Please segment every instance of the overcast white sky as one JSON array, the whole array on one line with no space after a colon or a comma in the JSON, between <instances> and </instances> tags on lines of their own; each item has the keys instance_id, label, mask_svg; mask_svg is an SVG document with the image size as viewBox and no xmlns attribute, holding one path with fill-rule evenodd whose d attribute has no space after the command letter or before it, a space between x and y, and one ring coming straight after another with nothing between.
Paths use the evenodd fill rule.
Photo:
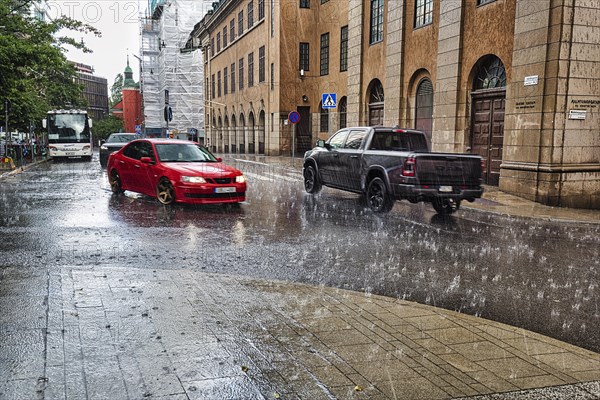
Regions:
<instances>
[{"instance_id":1,"label":"overcast white sky","mask_svg":"<svg viewBox=\"0 0 600 400\"><path fill-rule=\"evenodd\" d=\"M139 55L139 34L138 21L140 11L145 12L147 5L147 1L129 0L101 0L91 1L69 0L48 0L50 18L54 18L60 15L66 15L94 26L102 32L102 37L98 38L92 35L83 35L78 33L69 35L79 40L82 38L93 52L87 54L80 51L70 50L67 56L70 60L93 66L95 70L95 75L105 77L108 81L109 89L118 73L122 73L126 65L128 52L130 56L130 65L134 72L134 79L139 82L139 62L132 54Z\"/></svg>"}]
</instances>

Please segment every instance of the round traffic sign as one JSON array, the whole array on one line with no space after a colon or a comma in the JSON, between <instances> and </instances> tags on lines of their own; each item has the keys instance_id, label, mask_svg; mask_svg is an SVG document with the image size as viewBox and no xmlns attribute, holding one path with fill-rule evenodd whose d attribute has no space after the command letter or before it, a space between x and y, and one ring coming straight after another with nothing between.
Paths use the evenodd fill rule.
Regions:
<instances>
[{"instance_id":1,"label":"round traffic sign","mask_svg":"<svg viewBox=\"0 0 600 400\"><path fill-rule=\"evenodd\" d=\"M296 111L291 111L288 116L288 120L293 124L297 124L300 120L300 114Z\"/></svg>"}]
</instances>

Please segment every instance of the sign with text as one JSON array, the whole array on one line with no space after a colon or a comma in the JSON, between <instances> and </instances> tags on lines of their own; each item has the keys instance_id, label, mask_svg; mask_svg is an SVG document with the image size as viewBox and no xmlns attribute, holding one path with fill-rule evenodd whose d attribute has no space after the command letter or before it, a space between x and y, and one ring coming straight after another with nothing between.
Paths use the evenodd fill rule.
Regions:
<instances>
[{"instance_id":1,"label":"sign with text","mask_svg":"<svg viewBox=\"0 0 600 400\"><path fill-rule=\"evenodd\" d=\"M567 117L571 120L585 120L586 118L587 111L585 110L569 110L569 117Z\"/></svg>"},{"instance_id":2,"label":"sign with text","mask_svg":"<svg viewBox=\"0 0 600 400\"><path fill-rule=\"evenodd\" d=\"M537 75L533 75L535 76L526 76L524 80L524 86L531 86L536 85L538 84L539 76Z\"/></svg>"}]
</instances>

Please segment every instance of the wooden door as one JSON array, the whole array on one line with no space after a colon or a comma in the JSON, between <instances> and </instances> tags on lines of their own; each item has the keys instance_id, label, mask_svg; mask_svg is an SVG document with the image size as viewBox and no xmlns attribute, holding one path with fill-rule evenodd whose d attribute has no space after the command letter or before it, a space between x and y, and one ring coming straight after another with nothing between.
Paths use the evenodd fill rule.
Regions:
<instances>
[{"instance_id":1,"label":"wooden door","mask_svg":"<svg viewBox=\"0 0 600 400\"><path fill-rule=\"evenodd\" d=\"M473 153L481 155L485 162L485 169L483 172L484 183L497 186L499 184L500 168L502 161L503 138L504 132L505 98L505 91L501 93L487 94L474 94L472 103L473 105L473 111L471 129L471 147Z\"/></svg>"},{"instance_id":2,"label":"wooden door","mask_svg":"<svg viewBox=\"0 0 600 400\"><path fill-rule=\"evenodd\" d=\"M297 108L297 110L300 115L300 121L296 127L296 155L303 155L307 151L313 148L316 143L313 143L311 126L311 120L310 107L302 106Z\"/></svg>"}]
</instances>

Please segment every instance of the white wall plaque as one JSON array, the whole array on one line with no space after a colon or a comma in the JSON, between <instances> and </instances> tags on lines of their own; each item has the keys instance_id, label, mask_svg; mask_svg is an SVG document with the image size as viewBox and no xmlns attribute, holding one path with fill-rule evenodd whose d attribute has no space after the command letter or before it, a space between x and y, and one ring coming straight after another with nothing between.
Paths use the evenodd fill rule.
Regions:
<instances>
[{"instance_id":1,"label":"white wall plaque","mask_svg":"<svg viewBox=\"0 0 600 400\"><path fill-rule=\"evenodd\" d=\"M586 110L569 110L569 117L567 117L571 120L585 120L586 118Z\"/></svg>"},{"instance_id":2,"label":"white wall plaque","mask_svg":"<svg viewBox=\"0 0 600 400\"><path fill-rule=\"evenodd\" d=\"M538 83L539 76L537 75L533 75L535 76L526 76L524 80L524 86L530 86L537 85Z\"/></svg>"}]
</instances>

